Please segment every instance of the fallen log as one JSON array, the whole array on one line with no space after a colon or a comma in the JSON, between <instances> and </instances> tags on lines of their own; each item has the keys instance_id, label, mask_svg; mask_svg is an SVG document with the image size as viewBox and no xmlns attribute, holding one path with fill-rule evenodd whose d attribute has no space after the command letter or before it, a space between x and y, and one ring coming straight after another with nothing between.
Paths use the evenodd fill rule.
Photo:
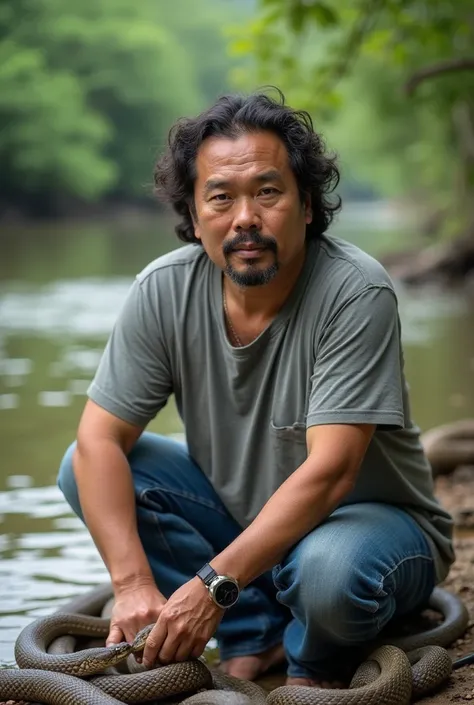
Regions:
<instances>
[{"instance_id":1,"label":"fallen log","mask_svg":"<svg viewBox=\"0 0 474 705\"><path fill-rule=\"evenodd\" d=\"M435 427L422 434L421 439L423 447L432 467L434 476L449 474L462 465L474 465L474 419L465 419Z\"/></svg>"}]
</instances>

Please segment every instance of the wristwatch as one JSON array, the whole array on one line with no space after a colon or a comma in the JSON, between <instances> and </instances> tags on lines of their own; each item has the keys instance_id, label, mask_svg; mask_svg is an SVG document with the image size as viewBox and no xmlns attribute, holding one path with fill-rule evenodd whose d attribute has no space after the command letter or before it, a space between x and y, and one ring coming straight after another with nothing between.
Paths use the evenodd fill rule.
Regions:
<instances>
[{"instance_id":1,"label":"wristwatch","mask_svg":"<svg viewBox=\"0 0 474 705\"><path fill-rule=\"evenodd\" d=\"M214 569L207 563L195 574L201 579L208 590L211 598L215 604L224 609L228 609L236 603L239 597L240 591L238 583L235 579L229 576L222 575L218 575Z\"/></svg>"}]
</instances>

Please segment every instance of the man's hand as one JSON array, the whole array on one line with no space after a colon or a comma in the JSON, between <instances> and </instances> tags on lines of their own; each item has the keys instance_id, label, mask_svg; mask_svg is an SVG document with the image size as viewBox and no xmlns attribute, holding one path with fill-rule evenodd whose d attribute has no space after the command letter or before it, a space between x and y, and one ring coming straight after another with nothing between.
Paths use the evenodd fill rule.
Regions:
<instances>
[{"instance_id":1,"label":"man's hand","mask_svg":"<svg viewBox=\"0 0 474 705\"><path fill-rule=\"evenodd\" d=\"M214 634L224 614L224 610L217 606L211 599L206 588L197 576L175 591L161 610L157 621L147 640L143 654L143 662L147 667L151 667L157 659L161 664L168 664L173 662L184 661L190 658L198 658L203 652L208 641Z\"/></svg>"},{"instance_id":2,"label":"man's hand","mask_svg":"<svg viewBox=\"0 0 474 705\"><path fill-rule=\"evenodd\" d=\"M166 599L159 591L153 583L123 588L115 591L115 603L112 611L109 634L106 642L107 646L125 641L132 642L138 632L143 628L156 621L166 603Z\"/></svg>"}]
</instances>

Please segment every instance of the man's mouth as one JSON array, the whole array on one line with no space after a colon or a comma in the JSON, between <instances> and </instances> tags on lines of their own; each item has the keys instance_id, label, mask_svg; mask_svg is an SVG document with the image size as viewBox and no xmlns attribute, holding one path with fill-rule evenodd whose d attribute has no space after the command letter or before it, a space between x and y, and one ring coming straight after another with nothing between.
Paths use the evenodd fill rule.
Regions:
<instances>
[{"instance_id":1,"label":"man's mouth","mask_svg":"<svg viewBox=\"0 0 474 705\"><path fill-rule=\"evenodd\" d=\"M256 245L252 243L242 243L235 247L235 251L246 251L250 252L255 251L260 251L266 248L263 247L265 246L257 245Z\"/></svg>"},{"instance_id":2,"label":"man's mouth","mask_svg":"<svg viewBox=\"0 0 474 705\"><path fill-rule=\"evenodd\" d=\"M261 235L257 233L241 233L232 240L225 242L223 248L224 257L235 255L241 259L250 260L255 260L261 257L268 252L273 252L276 257L277 253L277 245L276 241L273 237Z\"/></svg>"},{"instance_id":3,"label":"man's mouth","mask_svg":"<svg viewBox=\"0 0 474 705\"><path fill-rule=\"evenodd\" d=\"M261 246L257 246L253 244L243 244L237 246L234 251L241 258L249 260L258 258L261 254L266 248Z\"/></svg>"}]
</instances>

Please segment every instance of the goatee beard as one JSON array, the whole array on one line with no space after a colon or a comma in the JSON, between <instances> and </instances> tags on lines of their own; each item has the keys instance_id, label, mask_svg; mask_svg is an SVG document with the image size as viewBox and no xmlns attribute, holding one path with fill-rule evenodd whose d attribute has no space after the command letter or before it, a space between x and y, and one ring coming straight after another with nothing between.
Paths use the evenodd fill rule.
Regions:
<instances>
[{"instance_id":1,"label":"goatee beard","mask_svg":"<svg viewBox=\"0 0 474 705\"><path fill-rule=\"evenodd\" d=\"M237 286L245 288L248 287L266 285L275 277L279 270L278 262L275 262L265 269L258 269L251 264L246 271L237 271L229 262L224 271Z\"/></svg>"},{"instance_id":2,"label":"goatee beard","mask_svg":"<svg viewBox=\"0 0 474 705\"><path fill-rule=\"evenodd\" d=\"M225 243L223 247L223 251L226 262L225 272L234 283L240 287L244 287L261 286L267 284L275 277L279 270L279 266L277 258L278 247L276 241L273 237L263 236L256 230L251 230L247 231L240 231L233 240ZM264 269L259 269L253 262L249 262L245 271L238 271L231 265L230 258L231 253L239 249L239 245L244 243L251 243L258 247L271 251L274 255L275 259L274 263Z\"/></svg>"}]
</instances>

